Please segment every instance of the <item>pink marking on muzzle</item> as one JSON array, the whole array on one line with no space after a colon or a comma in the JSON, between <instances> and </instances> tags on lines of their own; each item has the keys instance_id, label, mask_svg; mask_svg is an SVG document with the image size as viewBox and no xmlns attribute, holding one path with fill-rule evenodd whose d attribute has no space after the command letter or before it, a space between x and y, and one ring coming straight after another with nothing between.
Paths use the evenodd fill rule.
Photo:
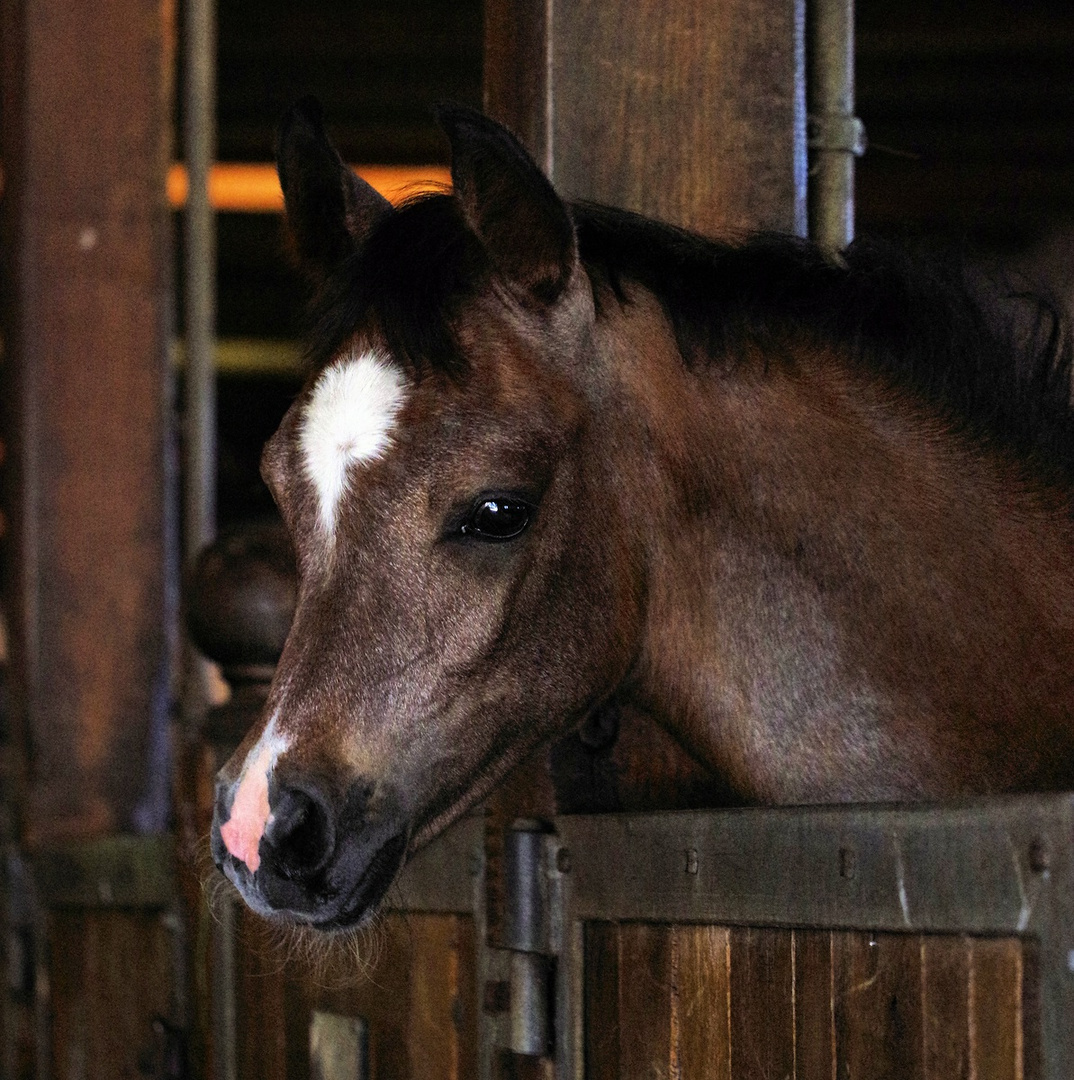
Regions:
<instances>
[{"instance_id":1,"label":"pink marking on muzzle","mask_svg":"<svg viewBox=\"0 0 1074 1080\"><path fill-rule=\"evenodd\" d=\"M229 819L220 829L220 835L229 853L246 864L251 872L256 872L260 863L259 844L270 815L268 792L268 775L274 755L273 746L265 745L244 771L235 794Z\"/></svg>"}]
</instances>

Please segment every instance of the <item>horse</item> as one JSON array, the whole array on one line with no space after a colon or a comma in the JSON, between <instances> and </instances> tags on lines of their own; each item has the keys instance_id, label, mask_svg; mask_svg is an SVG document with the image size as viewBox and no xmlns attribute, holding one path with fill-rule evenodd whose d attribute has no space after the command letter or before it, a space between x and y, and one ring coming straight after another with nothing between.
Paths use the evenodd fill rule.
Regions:
<instances>
[{"instance_id":1,"label":"horse","mask_svg":"<svg viewBox=\"0 0 1074 1080\"><path fill-rule=\"evenodd\" d=\"M313 292L308 381L263 451L262 469L294 544L300 579L296 611L262 717L219 774L211 844L215 860L256 912L328 932L366 921L407 857L483 797L526 756L615 702L650 715L746 803L771 804L932 799L1069 786L1074 779L1074 432L1070 404L1070 349L1047 320L1015 342L971 288L875 245L855 244L836 257L798 239L765 235L721 243L618 209L564 200L510 132L474 110L445 105L437 116L450 144L452 188L391 205L347 168L327 137L318 105L302 101L282 122L277 157L291 242Z\"/></svg>"}]
</instances>

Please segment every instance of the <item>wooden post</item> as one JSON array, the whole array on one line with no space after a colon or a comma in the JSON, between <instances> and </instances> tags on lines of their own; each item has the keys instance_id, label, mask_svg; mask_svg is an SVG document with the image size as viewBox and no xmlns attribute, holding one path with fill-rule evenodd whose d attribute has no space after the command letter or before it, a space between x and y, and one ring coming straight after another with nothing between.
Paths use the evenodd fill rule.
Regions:
<instances>
[{"instance_id":1,"label":"wooden post","mask_svg":"<svg viewBox=\"0 0 1074 1080\"><path fill-rule=\"evenodd\" d=\"M166 726L168 713L171 594L167 340L169 325L168 217L164 181L169 151L172 51L172 0L2 0L5 300L4 427L10 443L4 503L12 521L5 553L5 601L12 625L13 683L25 743L26 793L23 837L33 847L127 830L159 831L167 820Z\"/></svg>"},{"instance_id":2,"label":"wooden post","mask_svg":"<svg viewBox=\"0 0 1074 1080\"><path fill-rule=\"evenodd\" d=\"M535 0L486 0L485 108L520 135L564 195L614 204L715 236L760 228L805 234L806 132L804 81L804 0L775 4L761 0L683 0L672 5L651 0L581 0L557 5Z\"/></svg>"},{"instance_id":3,"label":"wooden post","mask_svg":"<svg viewBox=\"0 0 1074 1080\"><path fill-rule=\"evenodd\" d=\"M763 0L687 0L671 5L644 0L581 0L559 6L539 0L485 0L485 108L519 135L563 195L618 205L714 236L762 229L805 234L806 148L803 0L774 5ZM514 817L545 817L555 810L562 813L702 807L726 804L727 790L644 716L613 714L595 718L581 731L525 767L490 799L490 838ZM490 929L497 926L497 847L489 840Z\"/></svg>"}]
</instances>

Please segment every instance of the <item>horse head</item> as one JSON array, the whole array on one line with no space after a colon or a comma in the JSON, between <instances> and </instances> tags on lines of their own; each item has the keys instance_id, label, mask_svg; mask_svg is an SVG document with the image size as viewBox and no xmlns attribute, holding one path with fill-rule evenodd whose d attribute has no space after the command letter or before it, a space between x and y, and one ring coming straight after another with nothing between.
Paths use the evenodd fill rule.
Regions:
<instances>
[{"instance_id":1,"label":"horse head","mask_svg":"<svg viewBox=\"0 0 1074 1080\"><path fill-rule=\"evenodd\" d=\"M407 854L459 815L536 746L580 721L624 679L635 654L642 582L600 445L609 435L595 423L592 402L607 392L596 352L593 289L580 263L571 211L511 135L475 112L452 107L438 113L451 145L453 190L393 207L347 168L325 135L317 107L306 101L285 119L279 142L279 169L293 245L316 293L311 376L263 453L262 470L294 543L300 578L296 613L261 719L220 773L212 835L214 859L255 910L328 930L358 924L382 896Z\"/></svg>"}]
</instances>

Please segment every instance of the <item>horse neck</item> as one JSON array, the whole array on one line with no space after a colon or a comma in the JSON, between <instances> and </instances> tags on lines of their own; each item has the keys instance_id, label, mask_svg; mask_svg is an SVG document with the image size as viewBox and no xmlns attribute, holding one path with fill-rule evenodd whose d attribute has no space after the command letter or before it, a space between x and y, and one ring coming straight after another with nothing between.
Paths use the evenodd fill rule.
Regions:
<instances>
[{"instance_id":1,"label":"horse neck","mask_svg":"<svg viewBox=\"0 0 1074 1080\"><path fill-rule=\"evenodd\" d=\"M620 443L634 449L619 478L628 514L652 507L645 539L649 612L632 693L701 756L721 767L744 796L773 802L897 798L1064 784L1074 779L1074 730L1067 715L1074 698L1074 542L1066 497L1026 487L1010 462L961 439L896 393L827 354L798 348L792 362L750 358L692 372L683 364L655 303L639 298L610 329L604 343L621 380L624 423L635 427Z\"/></svg>"}]
</instances>

